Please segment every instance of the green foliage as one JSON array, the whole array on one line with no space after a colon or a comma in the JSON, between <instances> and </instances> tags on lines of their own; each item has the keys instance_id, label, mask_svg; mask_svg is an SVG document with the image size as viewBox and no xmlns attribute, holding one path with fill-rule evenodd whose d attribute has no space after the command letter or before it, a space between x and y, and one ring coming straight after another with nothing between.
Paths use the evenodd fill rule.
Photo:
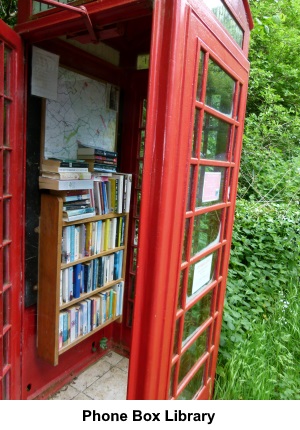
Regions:
<instances>
[{"instance_id":1,"label":"green foliage","mask_svg":"<svg viewBox=\"0 0 300 430\"><path fill-rule=\"evenodd\" d=\"M300 399L299 391L300 371L299 367L300 357L299 347L300 333L299 323L300 319L299 269L300 263L300 212L298 207L281 204L264 205L260 203L239 200L237 204L236 217L222 329L216 382L215 397L219 399Z\"/></svg>"},{"instance_id":2,"label":"green foliage","mask_svg":"<svg viewBox=\"0 0 300 430\"><path fill-rule=\"evenodd\" d=\"M286 283L285 289L277 291L277 296L272 313L269 318L261 319L257 321L242 343L234 348L230 360L226 361L224 367L219 366L215 389L215 398L226 400L237 400L241 399L256 400L300 400L299 382L300 378L300 353L299 349L300 335L299 321L300 319L299 284L297 279L289 278Z\"/></svg>"},{"instance_id":3,"label":"green foliage","mask_svg":"<svg viewBox=\"0 0 300 430\"><path fill-rule=\"evenodd\" d=\"M105 337L104 337L99 341L99 345L100 349L105 350L108 348L108 339Z\"/></svg>"},{"instance_id":4,"label":"green foliage","mask_svg":"<svg viewBox=\"0 0 300 430\"><path fill-rule=\"evenodd\" d=\"M14 26L16 22L17 16L17 0L1 0L0 5L0 19L1 19L9 25Z\"/></svg>"}]
</instances>

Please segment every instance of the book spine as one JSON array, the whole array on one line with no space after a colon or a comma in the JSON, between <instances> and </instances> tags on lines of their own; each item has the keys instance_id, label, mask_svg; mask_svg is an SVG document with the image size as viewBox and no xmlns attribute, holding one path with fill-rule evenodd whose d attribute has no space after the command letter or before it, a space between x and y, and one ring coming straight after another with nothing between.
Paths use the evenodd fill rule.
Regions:
<instances>
[{"instance_id":1,"label":"book spine","mask_svg":"<svg viewBox=\"0 0 300 430\"><path fill-rule=\"evenodd\" d=\"M73 299L73 293L74 295L73 288L73 266L72 266L67 269L69 271L68 278L68 301L74 300Z\"/></svg>"}]
</instances>

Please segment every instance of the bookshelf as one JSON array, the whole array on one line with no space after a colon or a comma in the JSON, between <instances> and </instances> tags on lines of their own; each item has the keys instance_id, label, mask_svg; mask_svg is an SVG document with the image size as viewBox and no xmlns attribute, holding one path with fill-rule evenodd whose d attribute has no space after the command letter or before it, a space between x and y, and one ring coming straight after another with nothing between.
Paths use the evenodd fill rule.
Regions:
<instances>
[{"instance_id":1,"label":"bookshelf","mask_svg":"<svg viewBox=\"0 0 300 430\"><path fill-rule=\"evenodd\" d=\"M87 218L70 222L65 222L62 217L63 209L63 199L55 195L45 193L41 194L41 209L39 235L39 264L38 287L38 307L37 348L39 357L53 365L58 365L59 356L93 334L114 321L121 322L122 314L110 318L87 333L79 336L62 347L59 341L60 321L60 313L89 298L93 298L100 293L111 289L116 285L124 281L128 230L128 213L111 213ZM98 221L110 220L122 217L124 224L123 246L114 247L67 263L62 263L62 248L63 230L66 226L92 223ZM111 281L89 292L82 292L80 296L64 303L61 298L61 271L70 267L117 253L118 251L122 251L121 277L116 280ZM124 287L122 292L124 296Z\"/></svg>"}]
</instances>

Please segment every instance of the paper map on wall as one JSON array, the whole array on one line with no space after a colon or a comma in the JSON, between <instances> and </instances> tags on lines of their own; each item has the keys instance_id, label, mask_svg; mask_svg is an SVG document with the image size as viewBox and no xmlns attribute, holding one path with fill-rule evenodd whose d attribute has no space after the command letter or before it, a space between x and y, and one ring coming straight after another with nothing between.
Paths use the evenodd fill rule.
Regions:
<instances>
[{"instance_id":1,"label":"paper map on wall","mask_svg":"<svg viewBox=\"0 0 300 430\"><path fill-rule=\"evenodd\" d=\"M116 134L117 112L107 108L107 88L111 88L111 86L76 73L63 68L59 68L58 85L58 97L56 101L46 99L45 127L44 158L65 158L72 159L77 158L77 148L79 143L89 146L102 148L108 150L115 151Z\"/></svg>"}]
</instances>

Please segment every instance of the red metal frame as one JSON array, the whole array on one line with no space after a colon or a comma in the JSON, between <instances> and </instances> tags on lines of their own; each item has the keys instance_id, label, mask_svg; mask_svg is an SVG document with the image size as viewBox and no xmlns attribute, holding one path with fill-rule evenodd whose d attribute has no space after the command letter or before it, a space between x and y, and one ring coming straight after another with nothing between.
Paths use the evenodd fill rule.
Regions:
<instances>
[{"instance_id":1,"label":"red metal frame","mask_svg":"<svg viewBox=\"0 0 300 430\"><path fill-rule=\"evenodd\" d=\"M22 301L24 262L24 139L23 121L24 109L22 88L23 88L23 70L22 41L5 23L0 22L0 39L1 63L3 59L3 51L4 45L11 50L9 74L7 78L7 84L10 88L9 96L5 95L2 82L0 82L0 104L6 99L10 106L10 110L5 119L9 130L9 146L3 142L3 128L1 123L0 129L1 173L5 172L2 163L4 151L8 154L6 169L6 191L3 190L3 173L1 177L1 225L6 225L8 237L2 238L3 230L1 228L1 258L3 258L2 252L6 248L9 255L9 260L1 263L9 265L6 269L10 275L8 280L2 279L3 271L1 271L0 299L4 301L4 293L9 297L7 304L2 302L0 320L1 331L0 336L5 333L9 341L3 347L6 351L7 362L2 364L3 350L1 354L0 384L2 385L1 377L6 373L9 377L8 393L5 394L10 399L19 399L21 388L21 364L22 342L21 338L22 316ZM4 201L9 204L7 212L2 212ZM2 320L6 313L6 322ZM3 111L0 118L4 119ZM0 389L0 398L3 393ZM3 73L1 79L3 80Z\"/></svg>"},{"instance_id":2,"label":"red metal frame","mask_svg":"<svg viewBox=\"0 0 300 430\"><path fill-rule=\"evenodd\" d=\"M153 35L151 59L155 58L150 68L146 148L142 193L141 226L138 258L139 262L129 377L128 399L157 399L178 398L183 390L207 361L207 366L204 372L205 384L195 398L206 399L211 397L219 342L231 240L244 115L246 99L249 64L244 53L213 18L210 11L203 13L202 5L192 0L193 11L182 1L172 5L166 2L155 10L154 20L157 38ZM181 321L184 310L177 310L178 282L184 224L181 214L185 204L188 174L186 160L190 157L187 142L191 139L190 129L194 108L194 97L193 90L196 86L193 66L197 54L193 49L185 47L185 37L181 32L189 36L193 47L198 36L202 46L216 58L232 76L243 84L239 109L240 124L208 107L204 109L238 128L235 161L221 162L201 159L201 165L225 166L231 173L226 180L231 187L231 199L213 207L214 211L223 208L223 220L226 215L226 225L221 242L190 261L187 267L215 250L219 250L219 255L216 278L201 294L188 304L188 309L210 291L214 289L212 315L182 349L180 355L173 355L173 346L175 331L175 315ZM211 325L207 351L197 362L178 386L172 384L171 376L176 383L178 375L178 366L174 373L171 369L190 346ZM197 215L212 210L205 208L198 210ZM248 45L247 34L245 33L244 50ZM203 109L204 103L195 103ZM199 161L190 160L197 166ZM154 165L156 176L152 177Z\"/></svg>"}]
</instances>

